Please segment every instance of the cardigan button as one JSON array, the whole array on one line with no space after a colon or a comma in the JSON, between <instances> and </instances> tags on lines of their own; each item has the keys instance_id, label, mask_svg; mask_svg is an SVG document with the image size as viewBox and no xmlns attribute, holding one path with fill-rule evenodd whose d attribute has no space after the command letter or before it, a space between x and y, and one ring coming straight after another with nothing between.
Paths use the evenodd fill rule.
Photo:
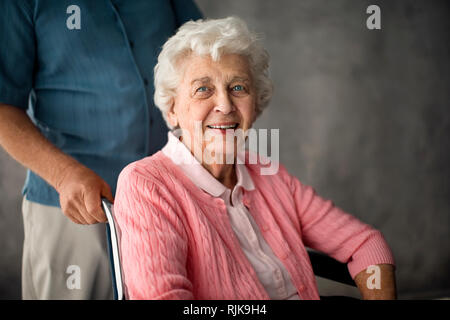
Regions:
<instances>
[{"instance_id":1,"label":"cardigan button","mask_svg":"<svg viewBox=\"0 0 450 320\"><path fill-rule=\"evenodd\" d=\"M263 225L262 227L262 231L265 232L269 230L270 229L268 225Z\"/></svg>"},{"instance_id":2,"label":"cardigan button","mask_svg":"<svg viewBox=\"0 0 450 320\"><path fill-rule=\"evenodd\" d=\"M300 292L306 291L304 290L306 289L304 285L300 285L298 289L299 289Z\"/></svg>"},{"instance_id":3,"label":"cardigan button","mask_svg":"<svg viewBox=\"0 0 450 320\"><path fill-rule=\"evenodd\" d=\"M283 260L287 259L287 258L289 254L289 252L283 252L281 255L281 259Z\"/></svg>"}]
</instances>

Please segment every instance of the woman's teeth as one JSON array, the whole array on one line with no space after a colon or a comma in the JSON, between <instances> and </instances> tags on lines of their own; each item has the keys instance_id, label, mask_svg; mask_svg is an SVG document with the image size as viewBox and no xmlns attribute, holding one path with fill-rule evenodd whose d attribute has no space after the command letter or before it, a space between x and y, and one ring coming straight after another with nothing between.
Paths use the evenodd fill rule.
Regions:
<instances>
[{"instance_id":1,"label":"woman's teeth","mask_svg":"<svg viewBox=\"0 0 450 320\"><path fill-rule=\"evenodd\" d=\"M212 125L207 125L207 127L214 129L235 129L238 125L239 124L236 124L232 125L222 125L218 126Z\"/></svg>"}]
</instances>

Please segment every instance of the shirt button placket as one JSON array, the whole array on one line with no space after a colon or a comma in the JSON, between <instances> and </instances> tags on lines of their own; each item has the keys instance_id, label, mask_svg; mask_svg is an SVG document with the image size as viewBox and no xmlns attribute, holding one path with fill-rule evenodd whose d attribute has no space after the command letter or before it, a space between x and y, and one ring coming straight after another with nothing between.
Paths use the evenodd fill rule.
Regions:
<instances>
[{"instance_id":1,"label":"shirt button placket","mask_svg":"<svg viewBox=\"0 0 450 320\"><path fill-rule=\"evenodd\" d=\"M256 234L252 231L254 230L249 230L249 241L253 244L251 245L255 248L258 248L258 242Z\"/></svg>"},{"instance_id":2,"label":"shirt button placket","mask_svg":"<svg viewBox=\"0 0 450 320\"><path fill-rule=\"evenodd\" d=\"M281 279L281 273L280 269L276 269L275 272L277 282L278 281L282 280Z\"/></svg>"}]
</instances>

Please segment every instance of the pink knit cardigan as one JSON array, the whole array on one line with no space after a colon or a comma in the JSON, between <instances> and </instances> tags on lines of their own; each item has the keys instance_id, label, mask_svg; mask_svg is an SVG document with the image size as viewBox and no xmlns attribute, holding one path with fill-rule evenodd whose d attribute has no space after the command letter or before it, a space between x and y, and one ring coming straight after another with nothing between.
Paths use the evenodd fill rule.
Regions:
<instances>
[{"instance_id":1,"label":"pink knit cardigan","mask_svg":"<svg viewBox=\"0 0 450 320\"><path fill-rule=\"evenodd\" d=\"M166 156L161 152L128 165L120 174L114 207L117 223L121 231L121 255L126 295L129 299L270 299L243 251L232 229L223 200L212 196L200 189ZM349 272L353 278L370 265L381 264L394 264L393 255L381 233L341 210L330 201L320 198L311 187L304 185L281 165L278 173L274 175L260 175L261 164L246 164L256 188L252 191L244 191L243 200L272 250L286 267L301 299L319 299L315 278L305 246L321 251L348 265Z\"/></svg>"}]
</instances>

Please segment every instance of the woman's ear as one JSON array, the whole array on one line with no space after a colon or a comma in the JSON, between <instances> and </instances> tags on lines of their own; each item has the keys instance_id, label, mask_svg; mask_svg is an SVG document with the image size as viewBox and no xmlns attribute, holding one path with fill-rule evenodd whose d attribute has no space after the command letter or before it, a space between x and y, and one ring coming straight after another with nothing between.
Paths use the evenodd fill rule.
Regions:
<instances>
[{"instance_id":1,"label":"woman's ear","mask_svg":"<svg viewBox=\"0 0 450 320\"><path fill-rule=\"evenodd\" d=\"M168 120L171 126L176 127L178 126L178 120L177 115L175 111L175 105L172 99L172 103L168 113Z\"/></svg>"}]
</instances>

